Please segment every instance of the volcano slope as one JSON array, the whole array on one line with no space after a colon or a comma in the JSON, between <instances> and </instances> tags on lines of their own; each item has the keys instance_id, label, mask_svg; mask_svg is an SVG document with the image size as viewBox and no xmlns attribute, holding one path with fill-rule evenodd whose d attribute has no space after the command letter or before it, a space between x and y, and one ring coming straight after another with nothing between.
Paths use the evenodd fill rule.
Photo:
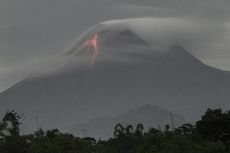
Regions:
<instances>
[{"instance_id":1,"label":"volcano slope","mask_svg":"<svg viewBox=\"0 0 230 153\"><path fill-rule=\"evenodd\" d=\"M86 122L95 118L115 116L132 108L149 104L161 107L183 115L190 121L197 119L208 107L214 108L218 107L229 109L230 103L230 73L209 67L198 60L184 49L178 45L171 46L163 49L150 45L133 31L129 29L118 30L104 29L97 32L90 33L68 52L63 57L70 57L69 60L64 59L64 64L56 67L57 73L52 71L47 75L36 77L29 77L19 82L12 87L0 94L0 112L3 113L9 109L13 109L18 112L25 114L25 128L30 129L34 129L39 126L45 128L57 128L66 129L74 125Z\"/></svg>"}]
</instances>

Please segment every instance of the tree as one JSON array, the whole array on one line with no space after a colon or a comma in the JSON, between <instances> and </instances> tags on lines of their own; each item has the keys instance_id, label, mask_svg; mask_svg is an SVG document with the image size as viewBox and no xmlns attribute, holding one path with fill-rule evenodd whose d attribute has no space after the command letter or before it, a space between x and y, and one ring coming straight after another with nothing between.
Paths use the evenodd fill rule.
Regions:
<instances>
[{"instance_id":1,"label":"tree","mask_svg":"<svg viewBox=\"0 0 230 153\"><path fill-rule=\"evenodd\" d=\"M6 129L6 125L4 123L0 122L0 141L1 143L4 139L6 135L5 131Z\"/></svg>"},{"instance_id":2,"label":"tree","mask_svg":"<svg viewBox=\"0 0 230 153\"><path fill-rule=\"evenodd\" d=\"M5 129L9 132L9 134L14 136L19 135L20 130L19 127L21 123L19 121L21 117L14 111L8 111L5 115L2 120L2 124Z\"/></svg>"},{"instance_id":3,"label":"tree","mask_svg":"<svg viewBox=\"0 0 230 153\"><path fill-rule=\"evenodd\" d=\"M148 136L155 136L161 134L161 131L157 129L153 128L150 128L148 132L145 134Z\"/></svg>"},{"instance_id":4,"label":"tree","mask_svg":"<svg viewBox=\"0 0 230 153\"><path fill-rule=\"evenodd\" d=\"M138 123L136 127L135 134L137 136L143 136L144 130L144 125L140 123L139 124Z\"/></svg>"},{"instance_id":5,"label":"tree","mask_svg":"<svg viewBox=\"0 0 230 153\"><path fill-rule=\"evenodd\" d=\"M46 133L46 137L53 139L53 138L57 137L61 134L59 130L58 129L54 129L52 130L48 130Z\"/></svg>"},{"instance_id":6,"label":"tree","mask_svg":"<svg viewBox=\"0 0 230 153\"><path fill-rule=\"evenodd\" d=\"M115 126L114 131L114 137L117 138L121 137L125 135L125 130L122 124L119 123Z\"/></svg>"},{"instance_id":7,"label":"tree","mask_svg":"<svg viewBox=\"0 0 230 153\"><path fill-rule=\"evenodd\" d=\"M27 138L24 136L20 136L20 129L19 127L21 123L20 122L20 116L14 111L7 111L0 124L0 140L1 138L0 145L0 152L7 153L26 153L29 145L27 142Z\"/></svg>"},{"instance_id":8,"label":"tree","mask_svg":"<svg viewBox=\"0 0 230 153\"><path fill-rule=\"evenodd\" d=\"M166 124L165 127L165 132L168 133L170 129L170 125L168 124Z\"/></svg>"},{"instance_id":9,"label":"tree","mask_svg":"<svg viewBox=\"0 0 230 153\"><path fill-rule=\"evenodd\" d=\"M180 127L175 130L181 134L192 134L194 131L195 127L191 124L187 123L188 124L184 124Z\"/></svg>"},{"instance_id":10,"label":"tree","mask_svg":"<svg viewBox=\"0 0 230 153\"><path fill-rule=\"evenodd\" d=\"M230 144L230 112L224 112L220 109L216 109L212 110L213 109L208 109L204 115L202 116L201 120L197 121L196 124L196 128L199 134L206 138L207 138L212 141L216 141L220 140L221 141L227 146L229 146Z\"/></svg>"},{"instance_id":11,"label":"tree","mask_svg":"<svg viewBox=\"0 0 230 153\"><path fill-rule=\"evenodd\" d=\"M128 125L125 129L125 133L127 136L131 136L133 132L134 129L132 125Z\"/></svg>"}]
</instances>

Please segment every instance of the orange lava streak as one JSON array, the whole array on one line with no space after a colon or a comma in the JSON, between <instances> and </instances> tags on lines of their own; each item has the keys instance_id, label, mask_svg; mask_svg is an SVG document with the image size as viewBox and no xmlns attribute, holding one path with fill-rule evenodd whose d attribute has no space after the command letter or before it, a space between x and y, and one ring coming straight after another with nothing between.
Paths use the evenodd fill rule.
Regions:
<instances>
[{"instance_id":1,"label":"orange lava streak","mask_svg":"<svg viewBox=\"0 0 230 153\"><path fill-rule=\"evenodd\" d=\"M98 40L99 37L98 34L96 34L89 40L84 42L82 46L73 53L71 57L75 56L78 52L80 50L84 48L84 47L88 47L87 48L86 52L89 52L91 48L92 50L93 48L93 52L90 63L90 67L91 65L92 67L95 62L96 58L99 53L99 49ZM65 58L61 60L59 65L52 70L57 71L63 68L64 67L65 67L69 60L69 59L70 58L66 59Z\"/></svg>"},{"instance_id":2,"label":"orange lava streak","mask_svg":"<svg viewBox=\"0 0 230 153\"><path fill-rule=\"evenodd\" d=\"M92 47L94 51L93 56L92 54L92 59L90 64L91 66L95 63L96 57L99 53L98 44L98 34L95 34L92 39L91 39L87 41L83 44L84 47L87 46L89 47L87 51Z\"/></svg>"},{"instance_id":3,"label":"orange lava streak","mask_svg":"<svg viewBox=\"0 0 230 153\"><path fill-rule=\"evenodd\" d=\"M94 47L92 48L96 51L98 51L98 34L95 34L92 39L89 40L84 43L84 46L88 46L88 45L92 47Z\"/></svg>"}]
</instances>

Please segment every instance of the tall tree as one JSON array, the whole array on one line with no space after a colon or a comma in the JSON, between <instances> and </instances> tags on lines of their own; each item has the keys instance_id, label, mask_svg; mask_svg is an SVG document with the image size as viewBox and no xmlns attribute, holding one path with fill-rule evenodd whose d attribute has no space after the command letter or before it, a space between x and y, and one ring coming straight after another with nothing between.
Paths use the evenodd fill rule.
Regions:
<instances>
[{"instance_id":1,"label":"tall tree","mask_svg":"<svg viewBox=\"0 0 230 153\"><path fill-rule=\"evenodd\" d=\"M116 138L121 137L125 135L125 129L122 124L119 123L115 126L114 131L114 137Z\"/></svg>"},{"instance_id":2,"label":"tall tree","mask_svg":"<svg viewBox=\"0 0 230 153\"><path fill-rule=\"evenodd\" d=\"M197 123L196 121L196 128L200 135L201 135L209 139L210 140L218 141L219 140L223 142L226 146L229 146L230 144L230 112L224 112L220 109L216 109L212 110L213 109L208 109L207 111Z\"/></svg>"},{"instance_id":3,"label":"tall tree","mask_svg":"<svg viewBox=\"0 0 230 153\"><path fill-rule=\"evenodd\" d=\"M140 123L139 124L138 123L136 127L135 134L137 136L143 136L144 132L144 125Z\"/></svg>"},{"instance_id":4,"label":"tall tree","mask_svg":"<svg viewBox=\"0 0 230 153\"><path fill-rule=\"evenodd\" d=\"M133 132L134 129L132 125L128 125L125 129L125 133L127 136L131 136Z\"/></svg>"},{"instance_id":5,"label":"tall tree","mask_svg":"<svg viewBox=\"0 0 230 153\"><path fill-rule=\"evenodd\" d=\"M21 117L14 111L8 111L3 118L2 121L3 126L4 126L9 133L9 134L14 136L19 135L20 130L19 128L20 124L21 124L19 120L20 120Z\"/></svg>"}]
</instances>

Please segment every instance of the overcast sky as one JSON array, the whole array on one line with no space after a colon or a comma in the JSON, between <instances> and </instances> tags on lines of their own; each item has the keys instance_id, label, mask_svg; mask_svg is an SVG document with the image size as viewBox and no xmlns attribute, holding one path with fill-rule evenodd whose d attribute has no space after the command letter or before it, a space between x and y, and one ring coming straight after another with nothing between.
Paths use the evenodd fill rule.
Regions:
<instances>
[{"instance_id":1,"label":"overcast sky","mask_svg":"<svg viewBox=\"0 0 230 153\"><path fill-rule=\"evenodd\" d=\"M178 19L195 22L201 25L200 30L196 28L197 32L193 32L198 36L193 38L188 45L190 52L203 61L208 64L226 70L230 70L230 1L228 0L1 0L0 3L0 90L4 87L4 83L7 82L3 76L19 67L23 67L27 63L36 59L61 54L70 46L74 43L79 35L93 25L102 21L115 19L119 19L139 17L148 17L170 19ZM173 20L170 20L169 25L174 22Z\"/></svg>"}]
</instances>

